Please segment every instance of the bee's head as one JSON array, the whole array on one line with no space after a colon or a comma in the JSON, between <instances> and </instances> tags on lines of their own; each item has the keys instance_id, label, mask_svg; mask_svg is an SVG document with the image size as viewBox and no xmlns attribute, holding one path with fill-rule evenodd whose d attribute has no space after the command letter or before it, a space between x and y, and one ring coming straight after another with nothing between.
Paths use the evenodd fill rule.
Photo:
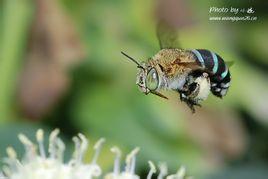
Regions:
<instances>
[{"instance_id":1,"label":"bee's head","mask_svg":"<svg viewBox=\"0 0 268 179\"><path fill-rule=\"evenodd\" d=\"M159 77L157 72L155 68L151 67L146 67L144 62L140 65L144 68L139 68L139 70L137 76L136 83L141 91L146 94L151 93L149 92L154 92L158 89L159 83Z\"/></svg>"},{"instance_id":2,"label":"bee's head","mask_svg":"<svg viewBox=\"0 0 268 179\"><path fill-rule=\"evenodd\" d=\"M120 52L136 64L139 71L138 72L136 82L141 92L147 94L151 93L159 96L163 98L167 99L169 99L157 91L158 88L160 83L159 79L159 75L156 69L152 67L148 67L145 62L139 63L134 59L123 52Z\"/></svg>"}]
</instances>

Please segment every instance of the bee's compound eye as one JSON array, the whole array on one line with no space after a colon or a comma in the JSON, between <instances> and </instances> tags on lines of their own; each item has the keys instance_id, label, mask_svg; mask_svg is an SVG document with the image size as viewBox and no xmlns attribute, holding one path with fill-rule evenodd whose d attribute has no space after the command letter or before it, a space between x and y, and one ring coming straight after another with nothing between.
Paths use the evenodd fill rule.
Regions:
<instances>
[{"instance_id":1,"label":"bee's compound eye","mask_svg":"<svg viewBox=\"0 0 268 179\"><path fill-rule=\"evenodd\" d=\"M153 67L148 73L146 79L146 87L151 90L156 90L158 86L159 82L158 74L157 73L155 69Z\"/></svg>"}]
</instances>

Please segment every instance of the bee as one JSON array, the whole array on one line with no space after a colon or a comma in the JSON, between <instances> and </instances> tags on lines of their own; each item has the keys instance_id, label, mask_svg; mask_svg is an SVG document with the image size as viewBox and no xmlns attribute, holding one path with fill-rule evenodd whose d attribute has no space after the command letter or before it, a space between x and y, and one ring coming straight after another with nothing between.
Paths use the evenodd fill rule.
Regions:
<instances>
[{"instance_id":1,"label":"bee","mask_svg":"<svg viewBox=\"0 0 268 179\"><path fill-rule=\"evenodd\" d=\"M121 53L137 65L138 71L136 82L140 91L147 95L148 93L154 94L166 99L169 99L159 91L164 90L173 90L179 93L180 100L186 103L193 113L195 112L195 106L199 106L202 101L206 100L211 91L213 95L221 98L226 95L230 85L231 78L229 69L227 63L217 54L211 51L202 49L185 50L183 49L168 47L164 48L160 41L161 50L151 58L144 62L139 62L122 51Z\"/></svg>"}]
</instances>

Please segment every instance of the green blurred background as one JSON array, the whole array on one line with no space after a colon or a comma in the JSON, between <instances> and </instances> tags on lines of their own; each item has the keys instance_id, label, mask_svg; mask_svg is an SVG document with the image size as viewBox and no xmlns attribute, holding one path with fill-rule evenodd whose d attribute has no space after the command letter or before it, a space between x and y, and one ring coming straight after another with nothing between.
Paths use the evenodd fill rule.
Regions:
<instances>
[{"instance_id":1,"label":"green blurred background","mask_svg":"<svg viewBox=\"0 0 268 179\"><path fill-rule=\"evenodd\" d=\"M87 0L0 0L0 123L0 158L6 157L5 148L11 144L21 156L24 150L16 138L18 133L23 132L33 139L37 128L43 128L47 134L54 128L60 128L62 137L68 146L66 157L67 159L73 149L71 137L82 131L90 140L91 144L101 137L105 137L107 141L99 161L104 170L111 170L113 163L113 156L108 149L114 145L119 146L125 154L136 146L142 147L138 157L137 173L145 177L148 170L147 161L164 161L168 164L170 172L175 172L180 165L185 165L189 173L197 178L224 178L247 179L268 177L268 69L268 23L267 2L258 0L253 1L209 0L200 1L194 0ZM152 95L146 96L139 92L135 84L136 68L120 54L122 50L138 59L145 60L158 52L159 47L156 35L156 21L159 16L169 19L178 29L180 48L192 49L197 48L209 49L218 53L227 61L236 61L231 68L232 82L228 95L221 100L211 95L194 114L178 99L178 94L171 92L165 92L171 99L167 101ZM223 14L209 14L209 7L226 7L253 8L258 20L234 22L228 21L209 21L209 16L222 16ZM85 161L90 160L93 150L89 150Z\"/></svg>"}]
</instances>

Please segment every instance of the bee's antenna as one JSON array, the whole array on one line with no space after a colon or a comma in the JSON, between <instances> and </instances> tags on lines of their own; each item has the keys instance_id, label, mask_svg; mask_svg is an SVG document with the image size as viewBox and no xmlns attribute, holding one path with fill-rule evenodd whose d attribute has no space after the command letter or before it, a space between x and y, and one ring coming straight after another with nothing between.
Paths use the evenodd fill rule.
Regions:
<instances>
[{"instance_id":1,"label":"bee's antenna","mask_svg":"<svg viewBox=\"0 0 268 179\"><path fill-rule=\"evenodd\" d=\"M169 98L160 93L155 91L150 91L150 93L151 93L165 99L167 99Z\"/></svg>"},{"instance_id":2,"label":"bee's antenna","mask_svg":"<svg viewBox=\"0 0 268 179\"><path fill-rule=\"evenodd\" d=\"M136 61L136 60L125 53L121 51L121 55L122 54L132 61L136 64L137 64L137 67L140 68L144 69L145 68L141 66L139 62Z\"/></svg>"}]
</instances>

